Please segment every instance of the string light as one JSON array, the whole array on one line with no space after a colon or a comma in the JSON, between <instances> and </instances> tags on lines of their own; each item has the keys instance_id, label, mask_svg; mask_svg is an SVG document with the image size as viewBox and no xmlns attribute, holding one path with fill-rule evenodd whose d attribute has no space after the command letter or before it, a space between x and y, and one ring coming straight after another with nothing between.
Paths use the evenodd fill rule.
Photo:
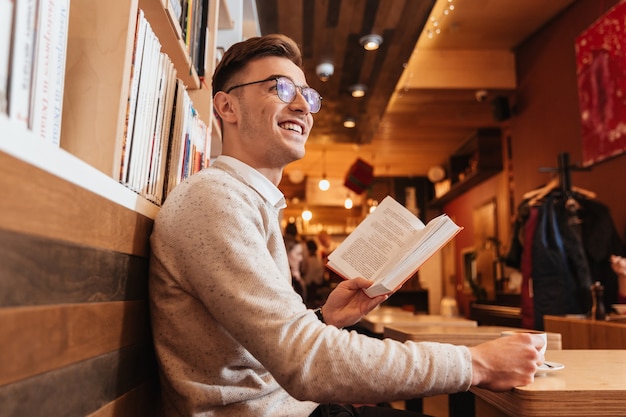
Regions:
<instances>
[{"instance_id":1,"label":"string light","mask_svg":"<svg viewBox=\"0 0 626 417\"><path fill-rule=\"evenodd\" d=\"M326 175L326 151L324 148L323 153L323 174L322 178L319 182L318 185L319 189L323 191L327 191L330 187L330 182L327 180Z\"/></svg>"},{"instance_id":2,"label":"string light","mask_svg":"<svg viewBox=\"0 0 626 417\"><path fill-rule=\"evenodd\" d=\"M429 39L431 39L435 36L441 34L441 22L444 17L449 15L455 9L455 5L453 3L454 0L445 0L445 6L438 16L433 13L429 19L429 23L424 30L424 32Z\"/></svg>"},{"instance_id":3,"label":"string light","mask_svg":"<svg viewBox=\"0 0 626 417\"><path fill-rule=\"evenodd\" d=\"M378 205L378 201L373 199L368 199L367 203L369 207L368 211L370 214L374 212L376 209Z\"/></svg>"}]
</instances>

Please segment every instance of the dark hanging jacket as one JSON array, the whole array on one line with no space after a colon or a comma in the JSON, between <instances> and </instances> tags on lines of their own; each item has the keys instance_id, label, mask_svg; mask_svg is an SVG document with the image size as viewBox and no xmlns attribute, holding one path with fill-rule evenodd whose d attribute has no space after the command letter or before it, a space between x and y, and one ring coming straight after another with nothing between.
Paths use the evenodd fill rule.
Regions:
<instances>
[{"instance_id":1,"label":"dark hanging jacket","mask_svg":"<svg viewBox=\"0 0 626 417\"><path fill-rule=\"evenodd\" d=\"M508 266L521 269L522 263L522 254L530 248L532 261L531 288L534 321L534 328L543 329L543 315L548 314L587 314L591 305L589 288L592 282L599 281L605 286L605 306L609 312L612 304L617 303L617 276L611 269L609 259L611 254L623 255L624 247L614 226L609 210L604 204L573 193L576 204L567 204L560 191L556 190L546 196L538 207L539 211L537 224L532 234L523 238L529 211L528 201L524 201L520 204L509 251L505 259ZM522 294L522 308L528 301L529 294ZM522 314L528 316L529 307Z\"/></svg>"}]
</instances>

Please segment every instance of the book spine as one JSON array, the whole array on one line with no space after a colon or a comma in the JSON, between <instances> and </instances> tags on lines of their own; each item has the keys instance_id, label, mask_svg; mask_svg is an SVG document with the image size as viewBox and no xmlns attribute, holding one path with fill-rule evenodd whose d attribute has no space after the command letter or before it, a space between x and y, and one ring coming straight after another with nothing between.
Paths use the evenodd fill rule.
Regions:
<instances>
[{"instance_id":1,"label":"book spine","mask_svg":"<svg viewBox=\"0 0 626 417\"><path fill-rule=\"evenodd\" d=\"M30 126L32 131L42 139L56 145L60 145L61 122L63 99L63 92L65 77L65 68L69 15L69 0L40 0L39 8L37 16L38 21L33 74L33 87L31 93Z\"/></svg>"},{"instance_id":2,"label":"book spine","mask_svg":"<svg viewBox=\"0 0 626 417\"><path fill-rule=\"evenodd\" d=\"M151 202L156 202L155 188L156 182L157 168L160 163L160 152L162 143L165 139L162 136L162 130L165 117L165 98L167 86L167 75L170 59L166 54L161 52L159 62L159 75L157 85L157 92L156 99L157 103L154 123L152 135L153 141L148 162L147 173L147 178L145 182L145 195Z\"/></svg>"},{"instance_id":3,"label":"book spine","mask_svg":"<svg viewBox=\"0 0 626 417\"><path fill-rule=\"evenodd\" d=\"M146 20L143 11L139 8L137 17L137 21L131 67L129 94L127 104L126 117L124 129L124 136L122 146L122 156L119 180L122 184L127 184L129 180L129 170L130 158L136 114L139 85L139 81L145 43L146 25Z\"/></svg>"},{"instance_id":4,"label":"book spine","mask_svg":"<svg viewBox=\"0 0 626 417\"><path fill-rule=\"evenodd\" d=\"M51 91L52 95L51 101L52 101L51 111L52 125L51 142L60 146L64 94L68 39L69 23L70 0L58 0L57 6L55 7L57 19L55 19L54 34L55 39L53 54L53 62L54 80Z\"/></svg>"},{"instance_id":5,"label":"book spine","mask_svg":"<svg viewBox=\"0 0 626 417\"><path fill-rule=\"evenodd\" d=\"M52 60L52 53L53 9L54 9L53 0L40 0L37 14L36 33L36 37L34 47L34 54L32 76L33 81L31 90L29 128L39 137L44 140L50 129L48 117L49 113L50 83L50 79Z\"/></svg>"},{"instance_id":6,"label":"book spine","mask_svg":"<svg viewBox=\"0 0 626 417\"><path fill-rule=\"evenodd\" d=\"M130 151L130 156L127 186L138 193L141 191L140 179L148 136L148 128L150 121L150 103L151 89L153 88L154 62L158 58L156 49L157 39L148 22L145 21L146 29L144 51L142 57L141 70L139 76L139 81L136 112L132 136L132 141Z\"/></svg>"},{"instance_id":7,"label":"book spine","mask_svg":"<svg viewBox=\"0 0 626 417\"><path fill-rule=\"evenodd\" d=\"M182 13L182 1L180 0L169 0L169 3L172 10L176 19L180 21Z\"/></svg>"},{"instance_id":8,"label":"book spine","mask_svg":"<svg viewBox=\"0 0 626 417\"><path fill-rule=\"evenodd\" d=\"M14 9L13 0L0 0L0 113L8 114L8 95L9 69L11 45L11 36L13 28L13 11Z\"/></svg>"},{"instance_id":9,"label":"book spine","mask_svg":"<svg viewBox=\"0 0 626 417\"><path fill-rule=\"evenodd\" d=\"M190 58L193 66L197 69L198 58L200 39L200 33L202 21L203 7L203 0L195 0L193 3L193 10L190 41L189 50Z\"/></svg>"},{"instance_id":10,"label":"book spine","mask_svg":"<svg viewBox=\"0 0 626 417\"><path fill-rule=\"evenodd\" d=\"M175 90L176 76L176 70L171 60L168 63L166 78L166 88L164 100L164 116L162 124L162 129L161 136L163 139L159 151L156 175L155 173L156 180L154 190L155 203L159 205L163 202L165 178L167 173L167 155L170 144L171 137L170 133L171 129L173 114L173 106Z\"/></svg>"},{"instance_id":11,"label":"book spine","mask_svg":"<svg viewBox=\"0 0 626 417\"><path fill-rule=\"evenodd\" d=\"M180 145L182 138L182 122L184 94L185 92L183 83L180 79L176 79L176 89L173 113L172 130L170 135L171 137L168 153L167 174L167 180L165 196L167 196L178 183L178 174L180 155Z\"/></svg>"},{"instance_id":12,"label":"book spine","mask_svg":"<svg viewBox=\"0 0 626 417\"><path fill-rule=\"evenodd\" d=\"M11 66L9 80L9 116L19 124L25 128L29 128L30 116L30 104L33 64L35 46L38 0L21 0L16 2L13 38L11 54Z\"/></svg>"},{"instance_id":13,"label":"book spine","mask_svg":"<svg viewBox=\"0 0 626 417\"><path fill-rule=\"evenodd\" d=\"M141 194L144 189L147 169L147 162L150 156L150 151L153 140L153 125L155 120L156 104L156 91L158 79L160 52L160 44L153 30L150 28L148 34L148 38L150 50L147 63L142 71L140 89L143 89L144 94L141 98L143 102L141 117L140 131L135 163L133 169L132 186L135 191Z\"/></svg>"},{"instance_id":14,"label":"book spine","mask_svg":"<svg viewBox=\"0 0 626 417\"><path fill-rule=\"evenodd\" d=\"M197 36L197 50L195 58L195 65L196 71L199 77L204 77L206 70L206 59L207 53L206 49L208 33L208 22L209 0L202 0L201 18Z\"/></svg>"}]
</instances>

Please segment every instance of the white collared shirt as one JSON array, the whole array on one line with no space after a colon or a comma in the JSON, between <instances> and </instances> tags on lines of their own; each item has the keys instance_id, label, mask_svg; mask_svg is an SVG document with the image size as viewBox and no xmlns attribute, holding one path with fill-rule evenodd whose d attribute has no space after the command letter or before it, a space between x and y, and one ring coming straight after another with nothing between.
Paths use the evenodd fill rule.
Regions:
<instances>
[{"instance_id":1,"label":"white collared shirt","mask_svg":"<svg viewBox=\"0 0 626 417\"><path fill-rule=\"evenodd\" d=\"M235 158L224 155L219 155L216 160L232 168L253 188L273 205L278 209L282 209L286 207L286 202L283 193L266 177L257 170L245 163Z\"/></svg>"}]
</instances>

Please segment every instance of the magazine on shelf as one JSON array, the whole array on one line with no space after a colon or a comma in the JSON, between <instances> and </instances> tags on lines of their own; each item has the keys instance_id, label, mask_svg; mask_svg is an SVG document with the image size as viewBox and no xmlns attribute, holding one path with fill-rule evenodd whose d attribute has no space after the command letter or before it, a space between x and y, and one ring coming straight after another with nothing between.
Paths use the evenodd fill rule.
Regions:
<instances>
[{"instance_id":1,"label":"magazine on shelf","mask_svg":"<svg viewBox=\"0 0 626 417\"><path fill-rule=\"evenodd\" d=\"M37 25L34 55L34 64L30 107L30 129L42 139L58 146L61 138L61 124L64 90L69 21L70 0L40 0L37 16Z\"/></svg>"},{"instance_id":2,"label":"magazine on shelf","mask_svg":"<svg viewBox=\"0 0 626 417\"><path fill-rule=\"evenodd\" d=\"M9 0L0 0L0 112L8 114L8 94L9 68L11 44L11 40L13 16L13 1Z\"/></svg>"},{"instance_id":3,"label":"magazine on shelf","mask_svg":"<svg viewBox=\"0 0 626 417\"><path fill-rule=\"evenodd\" d=\"M30 104L33 64L36 36L37 0L22 0L14 3L15 7L14 24L12 39L8 100L9 117L26 128L30 127Z\"/></svg>"},{"instance_id":4,"label":"magazine on shelf","mask_svg":"<svg viewBox=\"0 0 626 417\"><path fill-rule=\"evenodd\" d=\"M132 58L129 91L129 95L127 103L123 142L122 146L119 181L127 185L129 181L129 172L130 156L132 149L133 138L137 107L139 84L146 34L147 22L143 12L140 8L138 11Z\"/></svg>"},{"instance_id":5,"label":"magazine on shelf","mask_svg":"<svg viewBox=\"0 0 626 417\"><path fill-rule=\"evenodd\" d=\"M329 255L327 266L345 279L362 277L373 281L373 285L364 292L371 297L395 292L433 255L451 240L462 228L444 213L425 224L409 210L391 197L387 195L374 211L366 217L344 241Z\"/></svg>"}]
</instances>

